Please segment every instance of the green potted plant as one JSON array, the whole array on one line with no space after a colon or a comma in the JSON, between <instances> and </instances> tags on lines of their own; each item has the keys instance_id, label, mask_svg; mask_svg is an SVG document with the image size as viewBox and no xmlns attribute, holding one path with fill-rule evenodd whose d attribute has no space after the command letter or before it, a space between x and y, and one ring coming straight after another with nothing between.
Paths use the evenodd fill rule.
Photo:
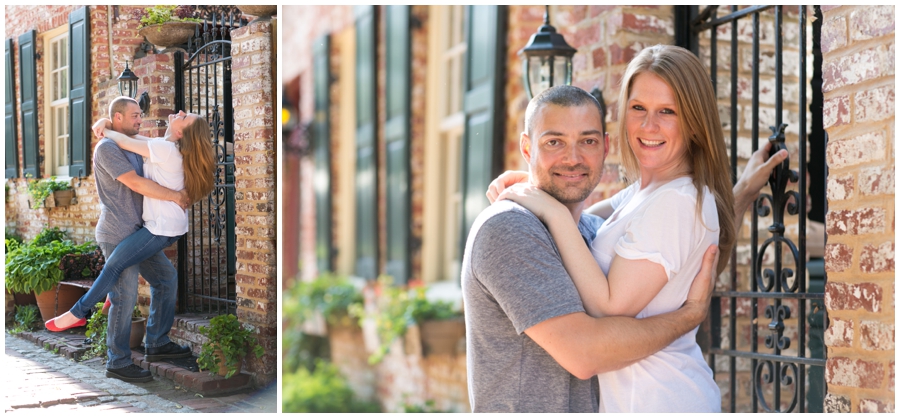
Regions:
<instances>
[{"instance_id":1,"label":"green potted plant","mask_svg":"<svg viewBox=\"0 0 900 418\"><path fill-rule=\"evenodd\" d=\"M201 326L199 330L200 334L206 337L207 341L202 344L197 363L200 369L229 378L240 371L244 357L251 351L258 358L263 355L263 349L254 339L252 331L243 327L233 313L214 317L210 321L210 326Z\"/></svg>"},{"instance_id":2,"label":"green potted plant","mask_svg":"<svg viewBox=\"0 0 900 418\"><path fill-rule=\"evenodd\" d=\"M74 191L71 187L69 182L57 180L55 176L47 179L32 180L28 183L27 190L30 196L31 208L36 209L43 207L58 207L69 206L75 195Z\"/></svg>"},{"instance_id":3,"label":"green potted plant","mask_svg":"<svg viewBox=\"0 0 900 418\"><path fill-rule=\"evenodd\" d=\"M98 302L94 307L93 312L87 320L85 336L90 341L85 342L91 345L82 356L82 360L100 356L105 356L108 348L107 343L108 316L101 313L103 302Z\"/></svg>"},{"instance_id":4,"label":"green potted plant","mask_svg":"<svg viewBox=\"0 0 900 418\"><path fill-rule=\"evenodd\" d=\"M347 278L327 272L321 275L311 282L298 281L288 292L288 298L291 303L285 305L285 315L298 323L302 323L321 315L330 326L352 326L357 318L351 313L349 307L354 304L362 303L363 299L362 294Z\"/></svg>"},{"instance_id":5,"label":"green potted plant","mask_svg":"<svg viewBox=\"0 0 900 418\"><path fill-rule=\"evenodd\" d=\"M74 286L59 286L65 275L60 268L60 261L66 254L92 252L96 246L90 242L78 245L73 244L71 240L65 239L65 232L56 228L50 228L43 231L29 244L15 244L6 255L5 276L5 287L11 292L34 293L43 318L46 321L71 308L84 291Z\"/></svg>"},{"instance_id":6,"label":"green potted plant","mask_svg":"<svg viewBox=\"0 0 900 418\"><path fill-rule=\"evenodd\" d=\"M143 341L146 328L146 319L137 305L135 305L132 317L132 323L129 348L136 348L141 346Z\"/></svg>"},{"instance_id":7,"label":"green potted plant","mask_svg":"<svg viewBox=\"0 0 900 418\"><path fill-rule=\"evenodd\" d=\"M155 45L166 48L183 44L193 35L199 25L200 19L191 17L193 11L187 6L158 5L146 8L139 17L141 23L139 27L139 34Z\"/></svg>"},{"instance_id":8,"label":"green potted plant","mask_svg":"<svg viewBox=\"0 0 900 418\"><path fill-rule=\"evenodd\" d=\"M351 308L360 318L360 324L366 319L374 320L379 340L379 347L369 358L369 364L379 363L387 353L395 340L406 335L411 326L418 325L421 345L425 354L453 353L460 338L464 337L465 331L461 313L448 301L432 301L426 298L426 287L415 287L408 289L392 285L393 279L388 276L381 276L378 280L381 294L377 302L377 312L365 314L360 303Z\"/></svg>"}]
</instances>

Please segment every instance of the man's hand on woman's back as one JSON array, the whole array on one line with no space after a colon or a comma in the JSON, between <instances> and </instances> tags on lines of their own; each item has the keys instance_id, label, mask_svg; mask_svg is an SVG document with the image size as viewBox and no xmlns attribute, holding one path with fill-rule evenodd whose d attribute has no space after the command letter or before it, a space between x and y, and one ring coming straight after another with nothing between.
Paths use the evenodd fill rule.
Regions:
<instances>
[{"instance_id":1,"label":"man's hand on woman's back","mask_svg":"<svg viewBox=\"0 0 900 418\"><path fill-rule=\"evenodd\" d=\"M717 245L710 245L704 255L701 269L695 278L690 288L685 302L682 309L686 309L689 316L695 325L699 325L706 317L708 313L712 294L715 286L716 272L715 268L718 265L719 253Z\"/></svg>"}]
</instances>

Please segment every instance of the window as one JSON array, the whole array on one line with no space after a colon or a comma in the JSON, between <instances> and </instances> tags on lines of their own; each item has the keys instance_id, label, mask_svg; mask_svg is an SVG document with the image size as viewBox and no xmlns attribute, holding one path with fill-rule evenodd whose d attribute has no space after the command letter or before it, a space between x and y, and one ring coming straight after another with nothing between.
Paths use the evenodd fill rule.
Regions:
<instances>
[{"instance_id":1,"label":"window","mask_svg":"<svg viewBox=\"0 0 900 418\"><path fill-rule=\"evenodd\" d=\"M436 26L429 43L434 46L429 57L429 123L425 147L426 159L425 187L426 193L424 212L425 222L423 234L423 281L430 282L449 280L456 281L460 278L461 255L460 251L461 189L460 185L461 147L465 118L463 111L463 62L466 50L466 41L464 37L464 5L433 6L429 14L436 17Z\"/></svg>"},{"instance_id":2,"label":"window","mask_svg":"<svg viewBox=\"0 0 900 418\"><path fill-rule=\"evenodd\" d=\"M68 25L44 33L44 96L45 118L44 122L45 154L44 172L59 177L69 177L69 90L69 40Z\"/></svg>"}]
</instances>

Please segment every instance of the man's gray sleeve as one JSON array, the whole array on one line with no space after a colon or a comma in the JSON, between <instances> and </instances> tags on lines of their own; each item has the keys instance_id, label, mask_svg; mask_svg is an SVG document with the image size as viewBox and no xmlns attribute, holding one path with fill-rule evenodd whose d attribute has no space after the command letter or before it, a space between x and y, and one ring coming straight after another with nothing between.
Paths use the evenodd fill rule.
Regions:
<instances>
[{"instance_id":1,"label":"man's gray sleeve","mask_svg":"<svg viewBox=\"0 0 900 418\"><path fill-rule=\"evenodd\" d=\"M585 312L582 303L575 287L564 267L560 256L546 227L532 213L519 211L506 211L490 218L482 225L475 238L472 250L472 271L478 282L495 300L510 319L517 333L521 334L527 329L548 319L575 312Z\"/></svg>"},{"instance_id":2,"label":"man's gray sleeve","mask_svg":"<svg viewBox=\"0 0 900 418\"><path fill-rule=\"evenodd\" d=\"M120 176L136 169L128 159L120 148L113 141L101 141L97 146L97 150L94 157L96 159L95 164L107 172L111 179L118 179Z\"/></svg>"}]
</instances>

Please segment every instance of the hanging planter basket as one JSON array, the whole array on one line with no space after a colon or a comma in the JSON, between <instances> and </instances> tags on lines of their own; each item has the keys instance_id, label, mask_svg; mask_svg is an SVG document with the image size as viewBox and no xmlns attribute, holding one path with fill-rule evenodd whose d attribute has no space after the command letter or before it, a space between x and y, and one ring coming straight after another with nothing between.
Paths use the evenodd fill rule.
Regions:
<instances>
[{"instance_id":1,"label":"hanging planter basket","mask_svg":"<svg viewBox=\"0 0 900 418\"><path fill-rule=\"evenodd\" d=\"M45 199L43 206L49 208L70 206L75 198L75 191L71 189L67 190L55 191Z\"/></svg>"},{"instance_id":2,"label":"hanging planter basket","mask_svg":"<svg viewBox=\"0 0 900 418\"><path fill-rule=\"evenodd\" d=\"M238 8L242 14L254 16L257 18L252 21L266 21L271 19L271 16L276 15L277 11L277 5L239 5Z\"/></svg>"},{"instance_id":3,"label":"hanging planter basket","mask_svg":"<svg viewBox=\"0 0 900 418\"><path fill-rule=\"evenodd\" d=\"M168 48L186 43L194 34L199 24L195 22L174 21L165 23L147 26L140 29L139 34L147 39L151 43L159 47Z\"/></svg>"}]
</instances>

